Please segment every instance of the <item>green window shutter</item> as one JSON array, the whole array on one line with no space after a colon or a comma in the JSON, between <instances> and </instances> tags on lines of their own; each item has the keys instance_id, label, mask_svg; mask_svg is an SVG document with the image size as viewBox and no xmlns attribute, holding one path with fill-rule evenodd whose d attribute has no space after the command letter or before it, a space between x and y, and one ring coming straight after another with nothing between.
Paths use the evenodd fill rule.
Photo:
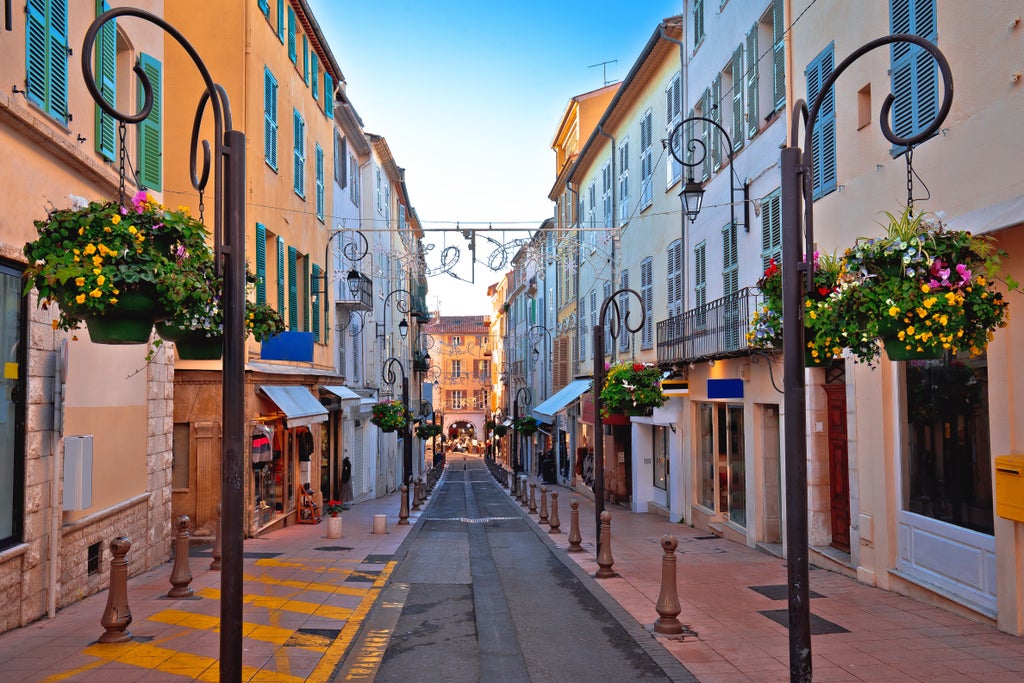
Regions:
<instances>
[{"instance_id":1,"label":"green window shutter","mask_svg":"<svg viewBox=\"0 0 1024 683\"><path fill-rule=\"evenodd\" d=\"M701 121L700 128L700 133L701 149L705 151L704 157L701 167L701 180L705 180L709 178L711 174L712 146L710 124ZM701 117L712 118L710 110L711 106L711 94L710 89L705 89L700 98Z\"/></svg>"},{"instance_id":2,"label":"green window shutter","mask_svg":"<svg viewBox=\"0 0 1024 683\"><path fill-rule=\"evenodd\" d=\"M66 124L67 120L68 57L67 50L67 0L28 0L26 4L26 97L52 117Z\"/></svg>"},{"instance_id":3,"label":"green window shutter","mask_svg":"<svg viewBox=\"0 0 1024 683\"><path fill-rule=\"evenodd\" d=\"M773 257L779 264L781 261L781 198L780 191L776 190L762 201L762 267L766 271Z\"/></svg>"},{"instance_id":4,"label":"green window shutter","mask_svg":"<svg viewBox=\"0 0 1024 683\"><path fill-rule=\"evenodd\" d=\"M283 317L285 313L285 294L286 290L285 285L285 249L283 237L279 236L277 238L277 310Z\"/></svg>"},{"instance_id":5,"label":"green window shutter","mask_svg":"<svg viewBox=\"0 0 1024 683\"><path fill-rule=\"evenodd\" d=\"M308 86L310 73L309 70L310 61L309 56L310 53L308 39L304 33L302 37L303 55L303 71L304 81Z\"/></svg>"},{"instance_id":6,"label":"green window shutter","mask_svg":"<svg viewBox=\"0 0 1024 683\"><path fill-rule=\"evenodd\" d=\"M712 149L711 172L713 172L720 166L723 154L722 149L723 146L722 141L721 130L718 126L722 125L722 107L720 104L722 100L721 94L722 90L722 75L719 71L713 80L708 107L710 111L710 118L718 125L710 127L710 136Z\"/></svg>"},{"instance_id":7,"label":"green window shutter","mask_svg":"<svg viewBox=\"0 0 1024 683\"><path fill-rule=\"evenodd\" d=\"M278 85L269 68L265 67L264 92L265 146L265 160L273 169L277 170L278 126L277 113L277 97Z\"/></svg>"},{"instance_id":8,"label":"green window shutter","mask_svg":"<svg viewBox=\"0 0 1024 683\"><path fill-rule=\"evenodd\" d=\"M288 318L289 330L295 331L299 330L298 305L297 270L297 250L293 247L288 247Z\"/></svg>"},{"instance_id":9,"label":"green window shutter","mask_svg":"<svg viewBox=\"0 0 1024 683\"><path fill-rule=\"evenodd\" d=\"M305 198L304 189L305 156L304 147L305 138L304 129L304 122L301 116L297 110L293 110L294 148L294 167L293 182L294 190L298 196Z\"/></svg>"},{"instance_id":10,"label":"green window shutter","mask_svg":"<svg viewBox=\"0 0 1024 683\"><path fill-rule=\"evenodd\" d=\"M752 139L759 131L758 73L759 63L757 32L757 23L746 36L746 61L749 66L746 75L746 101L747 135Z\"/></svg>"},{"instance_id":11,"label":"green window shutter","mask_svg":"<svg viewBox=\"0 0 1024 683\"><path fill-rule=\"evenodd\" d=\"M98 32L95 45L95 63L94 70L99 91L105 102L116 107L116 18L106 22ZM108 161L114 161L116 149L116 126L114 118L95 105L95 150ZM97 16L108 10L109 6L106 0L97 0L96 5Z\"/></svg>"},{"instance_id":12,"label":"green window shutter","mask_svg":"<svg viewBox=\"0 0 1024 683\"><path fill-rule=\"evenodd\" d=\"M935 119L939 106L937 64L926 50L908 43L895 43L890 45L891 65L891 86L894 97L891 118L892 131L902 137L909 137L917 134ZM890 20L892 33L913 34L933 42L937 39L935 0L890 0ZM900 147L892 149L894 155L902 153L906 148Z\"/></svg>"},{"instance_id":13,"label":"green window shutter","mask_svg":"<svg viewBox=\"0 0 1024 683\"><path fill-rule=\"evenodd\" d=\"M26 29L26 95L28 100L45 110L47 105L48 97L48 75L47 22L47 9L45 0L28 0L26 7L27 20Z\"/></svg>"},{"instance_id":14,"label":"green window shutter","mask_svg":"<svg viewBox=\"0 0 1024 683\"><path fill-rule=\"evenodd\" d=\"M287 15L288 19L287 28L287 32L288 54L291 61L295 63L297 59L296 48L295 29L296 31L296 17L293 8L289 5L287 9Z\"/></svg>"},{"instance_id":15,"label":"green window shutter","mask_svg":"<svg viewBox=\"0 0 1024 683\"><path fill-rule=\"evenodd\" d=\"M161 129L162 113L162 83L161 78L162 68L160 62L143 52L139 57L139 62L151 85L153 96L152 110L147 118L140 124L138 144L139 167L138 171L140 184L150 189L158 190L162 189L162 133ZM140 82L138 89L138 105L141 107L146 97Z\"/></svg>"},{"instance_id":16,"label":"green window shutter","mask_svg":"<svg viewBox=\"0 0 1024 683\"><path fill-rule=\"evenodd\" d=\"M731 60L732 84L732 131L731 138L734 150L737 151L743 147L745 138L744 111L743 46L739 45L734 51Z\"/></svg>"},{"instance_id":17,"label":"green window shutter","mask_svg":"<svg viewBox=\"0 0 1024 683\"><path fill-rule=\"evenodd\" d=\"M277 0L277 29L279 40L284 44L285 28L285 23L284 18L285 14L284 10L285 4L285 0Z\"/></svg>"},{"instance_id":18,"label":"green window shutter","mask_svg":"<svg viewBox=\"0 0 1024 683\"><path fill-rule=\"evenodd\" d=\"M812 198L817 199L835 190L837 185L834 88L829 88L822 98L811 140L813 151L812 157L813 169ZM808 66L805 73L807 81L807 101L811 106L815 102L825 82L833 71L834 43L828 45Z\"/></svg>"},{"instance_id":19,"label":"green window shutter","mask_svg":"<svg viewBox=\"0 0 1024 683\"><path fill-rule=\"evenodd\" d=\"M265 16L269 18L270 8L269 4L269 0L258 0L258 6L261 11Z\"/></svg>"},{"instance_id":20,"label":"green window shutter","mask_svg":"<svg viewBox=\"0 0 1024 683\"><path fill-rule=\"evenodd\" d=\"M319 102L319 59L317 53L313 52L311 56L310 82L311 86L313 99Z\"/></svg>"},{"instance_id":21,"label":"green window shutter","mask_svg":"<svg viewBox=\"0 0 1024 683\"><path fill-rule=\"evenodd\" d=\"M318 304L321 295L320 288L320 283L322 275L319 265L312 264L311 290L314 298ZM317 341L321 341L320 328L320 311L319 304L312 306L312 330L314 337Z\"/></svg>"},{"instance_id":22,"label":"green window shutter","mask_svg":"<svg viewBox=\"0 0 1024 683\"><path fill-rule=\"evenodd\" d=\"M704 0L694 0L693 13L694 43L699 44L704 36Z\"/></svg>"},{"instance_id":23,"label":"green window shutter","mask_svg":"<svg viewBox=\"0 0 1024 683\"><path fill-rule=\"evenodd\" d=\"M256 286L256 303L261 305L266 304L266 227L260 223L256 223L256 257L255 274L257 279Z\"/></svg>"},{"instance_id":24,"label":"green window shutter","mask_svg":"<svg viewBox=\"0 0 1024 683\"><path fill-rule=\"evenodd\" d=\"M324 107L325 115L330 119L334 118L333 110L334 108L333 85L333 77L325 71L324 76Z\"/></svg>"},{"instance_id":25,"label":"green window shutter","mask_svg":"<svg viewBox=\"0 0 1024 683\"><path fill-rule=\"evenodd\" d=\"M304 283L303 290L302 327L302 331L311 332L310 308L310 286L311 279L310 266L310 262L308 258L303 258L303 277L302 282Z\"/></svg>"},{"instance_id":26,"label":"green window shutter","mask_svg":"<svg viewBox=\"0 0 1024 683\"><path fill-rule=\"evenodd\" d=\"M316 217L323 223L325 210L324 167L324 156L322 147L317 143L315 147L316 204Z\"/></svg>"},{"instance_id":27,"label":"green window shutter","mask_svg":"<svg viewBox=\"0 0 1024 683\"><path fill-rule=\"evenodd\" d=\"M772 64L773 76L773 96L774 106L777 111L785 105L785 49L783 40L785 33L783 0L772 0L773 41L773 60Z\"/></svg>"}]
</instances>

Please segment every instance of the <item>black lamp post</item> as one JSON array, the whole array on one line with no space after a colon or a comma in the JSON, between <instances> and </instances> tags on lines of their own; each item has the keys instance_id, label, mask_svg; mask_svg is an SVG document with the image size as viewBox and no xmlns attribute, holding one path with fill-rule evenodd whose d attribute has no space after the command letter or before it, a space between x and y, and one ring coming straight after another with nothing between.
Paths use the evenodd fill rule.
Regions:
<instances>
[{"instance_id":1,"label":"black lamp post","mask_svg":"<svg viewBox=\"0 0 1024 683\"><path fill-rule=\"evenodd\" d=\"M682 145L676 143L677 136L681 135L685 125L700 121L715 126L727 143L730 172L730 202L731 224L735 226L739 225L736 220L735 203L737 191L741 194L744 208L744 220L742 224L748 233L750 229L749 202L749 184L743 183L740 188L736 188L737 175L733 166L734 150L730 136L720 124L706 117L693 116L683 120L672 129L669 138L669 150L674 159L689 170L688 179L680 193L686 215L691 222L695 221L702 207L704 188L692 175L693 168L704 163L708 150L703 142L695 138L689 138L686 147L692 152L696 152L699 146L700 154L690 161L681 156Z\"/></svg>"},{"instance_id":2,"label":"black lamp post","mask_svg":"<svg viewBox=\"0 0 1024 683\"><path fill-rule=\"evenodd\" d=\"M409 329L409 323L405 316L411 312L413 296L407 289L395 289L387 294L383 303L383 318L382 322L379 326L378 336L384 336L387 331L386 325L387 321L388 304L393 296L399 295L395 302L395 308L404 315L398 326L400 336L403 340L407 338Z\"/></svg>"},{"instance_id":3,"label":"black lamp post","mask_svg":"<svg viewBox=\"0 0 1024 683\"><path fill-rule=\"evenodd\" d=\"M224 278L224 348L222 370L222 409L223 421L221 542L222 546L219 679L223 681L240 681L242 672L243 529L244 509L244 399L245 215L245 134L233 128L229 99L223 87L216 84L195 49L180 32L160 17L137 8L120 7L102 13L88 26L81 51L83 76L90 95L103 111L122 123L139 123L149 117L153 104L152 86L142 69L136 65L135 72L144 93L144 104L135 115L122 114L104 99L98 88L92 71L94 42L102 26L118 16L133 16L158 26L172 36L187 53L201 74L205 89L200 98L192 132L190 149L191 183L202 194L210 178L210 143L202 141L202 159L198 157L200 131L205 107L209 102L213 117L214 208L213 212L215 267Z\"/></svg>"},{"instance_id":4,"label":"black lamp post","mask_svg":"<svg viewBox=\"0 0 1024 683\"><path fill-rule=\"evenodd\" d=\"M595 533L597 556L600 556L600 544L601 514L604 510L604 462L603 425L601 410L603 405L600 396L605 376L604 361L605 354L604 339L607 314L611 312L610 326L607 328L613 341L617 338L620 331L620 319L627 332L636 333L643 328L646 317L642 298L638 292L629 288L622 288L611 293L604 301L601 307L598 323L593 329L593 347L594 351L593 372L594 416L594 481L593 490L595 498ZM624 320L619 310L617 297L622 294L635 296L640 303L641 314L639 323L635 326L630 325L630 313L627 309Z\"/></svg>"},{"instance_id":5,"label":"black lamp post","mask_svg":"<svg viewBox=\"0 0 1024 683\"><path fill-rule=\"evenodd\" d=\"M523 386L516 390L513 405L513 428L516 432L516 436L513 441L513 450L512 457L513 471L517 474L523 471L522 458L522 433L518 430L519 412L520 404L527 408L532 402L532 395L529 387Z\"/></svg>"},{"instance_id":6,"label":"black lamp post","mask_svg":"<svg viewBox=\"0 0 1024 683\"><path fill-rule=\"evenodd\" d=\"M541 390L543 395L548 391L547 380L547 369L552 343L551 332L542 325L534 325L527 330L526 337L529 343L537 344L546 337L547 341L544 354L540 353L536 346L533 347L532 354L533 360L543 363L541 375Z\"/></svg>"},{"instance_id":7,"label":"black lamp post","mask_svg":"<svg viewBox=\"0 0 1024 683\"><path fill-rule=\"evenodd\" d=\"M890 93L883 102L879 121L884 137L895 146L909 149L932 136L940 127L951 107L953 90L952 74L947 60L934 44L915 35L897 34L878 38L859 47L838 65L822 85L817 97L809 108L802 99L794 103L791 124L790 145L781 151L781 188L783 259L783 334L788 349L800 349L804 346L803 301L806 292L813 289L813 272L803 259L814 250L813 221L813 132L822 103L838 78L852 63L871 50L894 43L910 43L928 51L938 64L944 85L944 98L933 122L925 130L903 139L892 131L889 121L894 96ZM784 358L784 404L786 417L784 435L786 479L786 535L787 545L790 677L792 681L811 681L812 671L809 604L808 563L806 428L806 398L802 353L785 353ZM802 116L805 121L804 140L807 147L803 152L799 146L799 124ZM805 235L801 245L801 207L804 213Z\"/></svg>"},{"instance_id":8,"label":"black lamp post","mask_svg":"<svg viewBox=\"0 0 1024 683\"><path fill-rule=\"evenodd\" d=\"M408 417L409 411L409 390L408 377L400 360L390 356L384 362L382 369L382 382L390 387L394 385L397 379L395 368L397 368L401 376L402 394L401 400ZM403 441L403 483L408 486L411 482L412 458L411 427L411 421L407 419L405 426L402 431Z\"/></svg>"}]
</instances>

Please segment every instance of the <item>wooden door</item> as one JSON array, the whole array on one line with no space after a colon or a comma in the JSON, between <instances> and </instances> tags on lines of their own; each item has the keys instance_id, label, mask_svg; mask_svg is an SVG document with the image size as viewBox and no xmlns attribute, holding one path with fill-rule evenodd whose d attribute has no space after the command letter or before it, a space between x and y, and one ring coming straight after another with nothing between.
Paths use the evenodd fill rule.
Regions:
<instances>
[{"instance_id":1,"label":"wooden door","mask_svg":"<svg viewBox=\"0 0 1024 683\"><path fill-rule=\"evenodd\" d=\"M827 406L829 467L830 481L832 546L845 552L850 552L850 518L849 485L845 384L824 385Z\"/></svg>"}]
</instances>

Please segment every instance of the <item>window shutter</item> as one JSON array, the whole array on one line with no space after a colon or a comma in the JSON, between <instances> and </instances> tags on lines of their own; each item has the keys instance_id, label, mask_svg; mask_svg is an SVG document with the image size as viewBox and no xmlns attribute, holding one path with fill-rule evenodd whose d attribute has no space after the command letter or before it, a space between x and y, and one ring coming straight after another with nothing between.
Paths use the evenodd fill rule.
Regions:
<instances>
[{"instance_id":1,"label":"window shutter","mask_svg":"<svg viewBox=\"0 0 1024 683\"><path fill-rule=\"evenodd\" d=\"M581 297L579 301L579 317L578 350L580 362L586 359L586 341L588 332L586 323L587 319L586 314L587 302L585 297Z\"/></svg>"},{"instance_id":2,"label":"window shutter","mask_svg":"<svg viewBox=\"0 0 1024 683\"><path fill-rule=\"evenodd\" d=\"M774 108L777 110L784 106L785 102L785 51L783 38L785 34L783 0L772 0L773 41L773 92Z\"/></svg>"},{"instance_id":3,"label":"window shutter","mask_svg":"<svg viewBox=\"0 0 1024 683\"><path fill-rule=\"evenodd\" d=\"M49 0L48 53L48 83L49 99L47 112L53 117L67 123L68 119L68 29L67 0Z\"/></svg>"},{"instance_id":4,"label":"window shutter","mask_svg":"<svg viewBox=\"0 0 1024 683\"><path fill-rule=\"evenodd\" d=\"M285 249L283 237L277 236L277 309L278 313L284 316L286 311L285 300L286 287L285 286Z\"/></svg>"},{"instance_id":5,"label":"window shutter","mask_svg":"<svg viewBox=\"0 0 1024 683\"><path fill-rule=\"evenodd\" d=\"M318 142L315 147L316 202L316 214L318 219L323 223L325 211L324 169L324 155L321 147Z\"/></svg>"},{"instance_id":6,"label":"window shutter","mask_svg":"<svg viewBox=\"0 0 1024 683\"><path fill-rule=\"evenodd\" d=\"M704 156L701 168L701 179L705 180L710 177L712 152L710 133L710 125L701 121L701 133L700 131L701 148L704 152ZM705 89L700 98L700 107L702 117L711 118L710 114L710 89Z\"/></svg>"},{"instance_id":7,"label":"window shutter","mask_svg":"<svg viewBox=\"0 0 1024 683\"><path fill-rule=\"evenodd\" d=\"M694 0L693 13L694 43L699 44L704 36L704 0Z\"/></svg>"},{"instance_id":8,"label":"window shutter","mask_svg":"<svg viewBox=\"0 0 1024 683\"><path fill-rule=\"evenodd\" d=\"M255 274L257 279L256 286L256 303L261 305L266 304L266 227L260 223L256 223L256 257Z\"/></svg>"},{"instance_id":9,"label":"window shutter","mask_svg":"<svg viewBox=\"0 0 1024 683\"><path fill-rule=\"evenodd\" d=\"M320 298L322 294L320 291L320 285L322 273L319 265L313 263L311 276L309 280L311 292L315 303L311 307L311 330L315 340L321 341L321 331Z\"/></svg>"},{"instance_id":10,"label":"window shutter","mask_svg":"<svg viewBox=\"0 0 1024 683\"><path fill-rule=\"evenodd\" d=\"M813 149L813 171L812 198L817 199L836 189L837 177L836 166L835 114L834 103L834 88L830 88L822 98L812 139ZM816 101L824 83L832 73L834 44L830 44L809 65L806 72L808 102L812 104Z\"/></svg>"},{"instance_id":11,"label":"window shutter","mask_svg":"<svg viewBox=\"0 0 1024 683\"><path fill-rule=\"evenodd\" d=\"M679 303L681 296L681 292L679 288L679 277L680 271L679 262L680 256L681 240L677 240L669 245L667 256L667 266L666 270L667 276L667 297L668 313L670 317L681 314Z\"/></svg>"},{"instance_id":12,"label":"window shutter","mask_svg":"<svg viewBox=\"0 0 1024 683\"><path fill-rule=\"evenodd\" d=\"M630 295L624 293L619 295L619 306L621 315L619 337L619 350L623 351L628 349L631 341L631 335L627 328L626 321L629 316ZM620 275L620 288L625 289L629 288L629 274L628 270L623 270Z\"/></svg>"},{"instance_id":13,"label":"window shutter","mask_svg":"<svg viewBox=\"0 0 1024 683\"><path fill-rule=\"evenodd\" d=\"M647 257L641 263L641 296L643 300L644 320L644 324L642 329L641 344L641 349L650 349L653 345L653 290L652 257Z\"/></svg>"},{"instance_id":14,"label":"window shutter","mask_svg":"<svg viewBox=\"0 0 1024 683\"><path fill-rule=\"evenodd\" d=\"M302 37L303 59L303 66L302 64L304 81L308 86L310 74L309 67L310 63L309 54L310 53L309 48L308 37L303 33Z\"/></svg>"},{"instance_id":15,"label":"window shutter","mask_svg":"<svg viewBox=\"0 0 1024 683\"><path fill-rule=\"evenodd\" d=\"M652 159L652 121L653 115L651 111L647 111L641 119L641 202L641 206L646 206L651 203L653 198L652 179L653 172Z\"/></svg>"},{"instance_id":16,"label":"window shutter","mask_svg":"<svg viewBox=\"0 0 1024 683\"><path fill-rule=\"evenodd\" d=\"M746 36L746 55L747 71L745 75L746 93L746 116L747 136L752 139L759 131L760 122L759 117L759 107L758 76L759 62L757 32L757 24L755 24ZM734 88L736 83L734 79Z\"/></svg>"},{"instance_id":17,"label":"window shutter","mask_svg":"<svg viewBox=\"0 0 1024 683\"><path fill-rule=\"evenodd\" d=\"M333 111L334 107L333 82L332 76L325 71L324 76L324 111L327 118L333 119L334 115Z\"/></svg>"},{"instance_id":18,"label":"window shutter","mask_svg":"<svg viewBox=\"0 0 1024 683\"><path fill-rule=\"evenodd\" d=\"M293 331L299 330L298 300L297 263L297 250L293 247L288 247L288 319L289 329Z\"/></svg>"},{"instance_id":19,"label":"window shutter","mask_svg":"<svg viewBox=\"0 0 1024 683\"><path fill-rule=\"evenodd\" d=\"M152 109L148 117L141 123L138 136L139 178L140 184L151 189L160 190L162 186L162 138L161 134L162 100L161 64L148 54L142 53L139 57L139 62L150 83L153 95ZM145 98L144 90L139 83L138 92L138 104L141 108Z\"/></svg>"},{"instance_id":20,"label":"window shutter","mask_svg":"<svg viewBox=\"0 0 1024 683\"><path fill-rule=\"evenodd\" d=\"M745 112L743 99L744 95L743 60L743 46L741 45L734 50L731 61L732 81L732 132L731 137L734 151L741 149L744 144L745 135L744 116Z\"/></svg>"},{"instance_id":21,"label":"window shutter","mask_svg":"<svg viewBox=\"0 0 1024 683\"><path fill-rule=\"evenodd\" d=\"M722 126L722 73L717 73L713 81L708 106L709 116L718 126ZM709 126L709 130L712 152L711 167L710 171L714 172L720 167L723 156L723 143L720 129L715 126Z\"/></svg>"},{"instance_id":22,"label":"window shutter","mask_svg":"<svg viewBox=\"0 0 1024 683\"><path fill-rule=\"evenodd\" d=\"M262 13L267 17L269 17L270 8L269 5L269 0L258 0L258 6Z\"/></svg>"},{"instance_id":23,"label":"window shutter","mask_svg":"<svg viewBox=\"0 0 1024 683\"><path fill-rule=\"evenodd\" d=\"M765 271L770 264L771 260L775 257L777 264L781 259L781 197L779 191L775 191L762 201L762 266Z\"/></svg>"},{"instance_id":24,"label":"window shutter","mask_svg":"<svg viewBox=\"0 0 1024 683\"><path fill-rule=\"evenodd\" d=\"M926 50L906 43L895 43L890 46L893 102L892 111L892 126L894 133L902 137L908 137L918 133L934 120L938 109L938 92L937 65ZM916 35L934 42L937 38L937 32L934 0L890 0L890 13L891 31ZM893 148L893 155L902 153L905 147Z\"/></svg>"},{"instance_id":25,"label":"window shutter","mask_svg":"<svg viewBox=\"0 0 1024 683\"><path fill-rule=\"evenodd\" d=\"M304 131L304 122L301 116L297 110L293 110L294 146L294 169L293 180L294 190L298 196L305 198L304 189L304 167L305 161L304 142L305 138Z\"/></svg>"},{"instance_id":26,"label":"window shutter","mask_svg":"<svg viewBox=\"0 0 1024 683\"><path fill-rule=\"evenodd\" d=\"M264 99L265 139L265 161L276 171L277 169L278 126L277 115L277 83L269 69L265 66Z\"/></svg>"},{"instance_id":27,"label":"window shutter","mask_svg":"<svg viewBox=\"0 0 1024 683\"><path fill-rule=\"evenodd\" d=\"M319 58L315 50L311 55L310 81L313 99L319 102L319 85L320 81L319 76Z\"/></svg>"},{"instance_id":28,"label":"window shutter","mask_svg":"<svg viewBox=\"0 0 1024 683\"><path fill-rule=\"evenodd\" d=\"M66 0L28 0L26 7L26 97L52 117L66 124L67 120L67 60L67 13Z\"/></svg>"},{"instance_id":29,"label":"window shutter","mask_svg":"<svg viewBox=\"0 0 1024 683\"><path fill-rule=\"evenodd\" d=\"M28 0L26 6L27 17L26 32L26 95L29 101L35 104L44 110L48 110L47 104L48 98L48 68L47 29L46 0Z\"/></svg>"},{"instance_id":30,"label":"window shutter","mask_svg":"<svg viewBox=\"0 0 1024 683\"><path fill-rule=\"evenodd\" d=\"M97 35L95 46L95 64L94 68L98 89L105 102L113 106L117 105L116 92L116 19L111 19L102 26ZM95 147L97 152L108 161L114 161L117 143L116 138L116 126L114 118L95 105ZM96 7L97 16L108 10L109 6L106 0L97 0Z\"/></svg>"},{"instance_id":31,"label":"window shutter","mask_svg":"<svg viewBox=\"0 0 1024 683\"><path fill-rule=\"evenodd\" d=\"M293 8L289 5L287 9L287 16L288 20L287 27L287 34L288 54L290 59L294 64L297 60L295 32L296 30L296 17Z\"/></svg>"},{"instance_id":32,"label":"window shutter","mask_svg":"<svg viewBox=\"0 0 1024 683\"><path fill-rule=\"evenodd\" d=\"M284 12L285 4L285 0L277 0L277 29L279 40L284 44L285 28Z\"/></svg>"}]
</instances>

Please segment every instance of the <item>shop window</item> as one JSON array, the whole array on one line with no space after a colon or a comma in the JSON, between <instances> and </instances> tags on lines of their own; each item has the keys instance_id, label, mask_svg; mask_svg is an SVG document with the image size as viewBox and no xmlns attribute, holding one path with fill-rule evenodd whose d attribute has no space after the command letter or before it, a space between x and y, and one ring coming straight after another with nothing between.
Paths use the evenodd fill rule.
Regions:
<instances>
[{"instance_id":1,"label":"shop window","mask_svg":"<svg viewBox=\"0 0 1024 683\"><path fill-rule=\"evenodd\" d=\"M653 427L653 437L652 441L653 451L653 486L662 490L667 490L668 470L668 453L669 449L668 434L669 430L664 426L657 425Z\"/></svg>"},{"instance_id":2,"label":"shop window","mask_svg":"<svg viewBox=\"0 0 1024 683\"><path fill-rule=\"evenodd\" d=\"M733 523L740 526L746 526L745 456L744 445L744 420L742 404L704 403L699 408L700 435L699 439L700 493L700 504L712 511L727 517Z\"/></svg>"}]
</instances>

